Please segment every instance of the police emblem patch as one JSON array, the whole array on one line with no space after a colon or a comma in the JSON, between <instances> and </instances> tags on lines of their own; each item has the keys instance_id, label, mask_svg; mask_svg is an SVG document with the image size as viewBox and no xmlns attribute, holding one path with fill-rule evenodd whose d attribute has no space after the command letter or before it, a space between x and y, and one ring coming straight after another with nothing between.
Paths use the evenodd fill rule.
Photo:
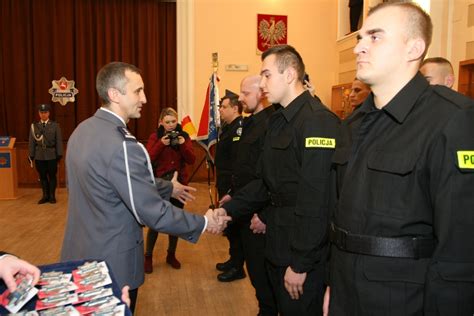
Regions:
<instances>
[{"instance_id":1,"label":"police emblem patch","mask_svg":"<svg viewBox=\"0 0 474 316\"><path fill-rule=\"evenodd\" d=\"M63 107L66 103L75 101L75 95L80 91L74 87L75 81L71 80L67 80L65 77L61 77L61 79L52 81L52 87L48 91L52 96L52 102L59 102Z\"/></svg>"}]
</instances>

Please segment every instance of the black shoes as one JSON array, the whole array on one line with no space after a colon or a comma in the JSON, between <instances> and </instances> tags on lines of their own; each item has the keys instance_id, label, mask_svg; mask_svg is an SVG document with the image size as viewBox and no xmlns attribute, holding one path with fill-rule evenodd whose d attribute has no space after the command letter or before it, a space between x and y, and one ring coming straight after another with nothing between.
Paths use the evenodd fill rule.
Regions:
<instances>
[{"instance_id":1,"label":"black shoes","mask_svg":"<svg viewBox=\"0 0 474 316\"><path fill-rule=\"evenodd\" d=\"M240 269L232 267L228 270L219 274L218 273L217 279L221 282L230 282L235 280L242 279L246 277L246 275L243 269L241 267Z\"/></svg>"},{"instance_id":2,"label":"black shoes","mask_svg":"<svg viewBox=\"0 0 474 316\"><path fill-rule=\"evenodd\" d=\"M225 262L221 263L217 263L216 265L216 269L223 272L227 271L233 267L231 259L230 259Z\"/></svg>"},{"instance_id":3,"label":"black shoes","mask_svg":"<svg viewBox=\"0 0 474 316\"><path fill-rule=\"evenodd\" d=\"M38 204L43 204L49 202L49 197L43 196L38 202Z\"/></svg>"}]
</instances>

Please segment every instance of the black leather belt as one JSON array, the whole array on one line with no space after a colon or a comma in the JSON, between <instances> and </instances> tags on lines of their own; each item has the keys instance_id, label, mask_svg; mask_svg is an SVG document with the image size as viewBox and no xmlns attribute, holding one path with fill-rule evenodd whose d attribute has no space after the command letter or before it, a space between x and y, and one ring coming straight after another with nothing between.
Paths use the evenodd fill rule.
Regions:
<instances>
[{"instance_id":1,"label":"black leather belt","mask_svg":"<svg viewBox=\"0 0 474 316\"><path fill-rule=\"evenodd\" d=\"M360 254L384 257L411 258L413 259L428 258L432 256L436 243L434 239L421 237L400 237L396 238L372 236L365 235L353 234L345 230L338 227L333 223L331 223L330 234L330 241L341 250Z\"/></svg>"},{"instance_id":2,"label":"black leather belt","mask_svg":"<svg viewBox=\"0 0 474 316\"><path fill-rule=\"evenodd\" d=\"M288 207L295 206L296 204L296 196L294 195L289 195L274 193L270 192L269 195L271 203L271 205L279 207Z\"/></svg>"}]
</instances>

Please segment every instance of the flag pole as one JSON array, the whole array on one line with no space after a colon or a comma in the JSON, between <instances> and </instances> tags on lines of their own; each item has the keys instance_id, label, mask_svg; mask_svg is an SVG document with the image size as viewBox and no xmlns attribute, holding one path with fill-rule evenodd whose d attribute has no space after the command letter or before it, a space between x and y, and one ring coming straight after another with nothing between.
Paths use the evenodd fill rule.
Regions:
<instances>
[{"instance_id":1,"label":"flag pole","mask_svg":"<svg viewBox=\"0 0 474 316\"><path fill-rule=\"evenodd\" d=\"M218 201L217 197L217 193L215 189L214 191L214 200L213 197L211 183L211 168L214 179L216 174L215 171L215 165L213 160L210 155L210 147L209 149L206 153L206 165L208 173L208 186L210 201L210 208L215 210L216 206L215 202L213 201ZM217 77L218 67L218 54L219 53L216 52L212 53L212 57L213 75L212 80L214 80L214 77ZM217 134L217 143L219 140L219 130L220 124L216 124ZM217 110L214 107L213 111ZM219 96L216 97L219 98Z\"/></svg>"}]
</instances>

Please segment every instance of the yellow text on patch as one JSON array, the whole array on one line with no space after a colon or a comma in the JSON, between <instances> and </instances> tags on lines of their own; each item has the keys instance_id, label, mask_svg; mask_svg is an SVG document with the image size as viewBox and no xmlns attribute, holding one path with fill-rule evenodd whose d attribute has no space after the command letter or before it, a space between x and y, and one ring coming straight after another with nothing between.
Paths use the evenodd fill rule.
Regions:
<instances>
[{"instance_id":1,"label":"yellow text on patch","mask_svg":"<svg viewBox=\"0 0 474 316\"><path fill-rule=\"evenodd\" d=\"M335 148L336 144L336 143L335 139L331 138L311 137L309 137L305 139L305 147L310 148Z\"/></svg>"},{"instance_id":2,"label":"yellow text on patch","mask_svg":"<svg viewBox=\"0 0 474 316\"><path fill-rule=\"evenodd\" d=\"M233 139L233 142L241 140L240 139L240 137L236 136L237 137L233 137L232 141Z\"/></svg>"},{"instance_id":3,"label":"yellow text on patch","mask_svg":"<svg viewBox=\"0 0 474 316\"><path fill-rule=\"evenodd\" d=\"M474 169L474 151L457 151L458 162L459 168L468 169Z\"/></svg>"}]
</instances>

